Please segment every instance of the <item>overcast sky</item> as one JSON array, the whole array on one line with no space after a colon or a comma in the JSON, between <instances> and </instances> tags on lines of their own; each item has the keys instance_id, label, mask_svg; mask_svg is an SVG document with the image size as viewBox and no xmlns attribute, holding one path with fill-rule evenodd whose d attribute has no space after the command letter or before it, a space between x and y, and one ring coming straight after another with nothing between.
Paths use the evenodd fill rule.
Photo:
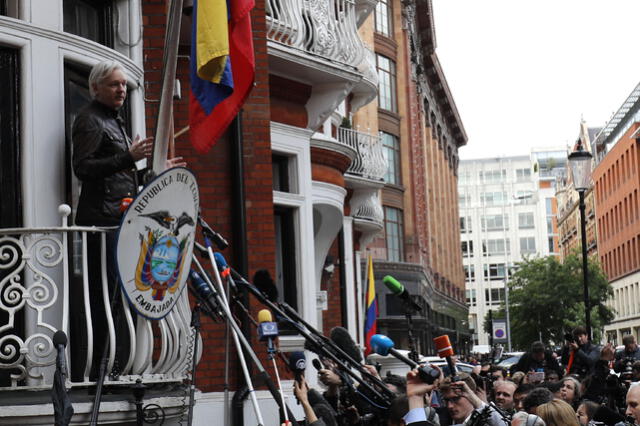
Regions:
<instances>
[{"instance_id":1,"label":"overcast sky","mask_svg":"<svg viewBox=\"0 0 640 426\"><path fill-rule=\"evenodd\" d=\"M468 159L529 153L533 147L565 146L577 138L580 120L582 116L590 127L603 126L640 81L640 0L433 0L438 55L468 137L467 146L460 148L460 158Z\"/></svg>"}]
</instances>

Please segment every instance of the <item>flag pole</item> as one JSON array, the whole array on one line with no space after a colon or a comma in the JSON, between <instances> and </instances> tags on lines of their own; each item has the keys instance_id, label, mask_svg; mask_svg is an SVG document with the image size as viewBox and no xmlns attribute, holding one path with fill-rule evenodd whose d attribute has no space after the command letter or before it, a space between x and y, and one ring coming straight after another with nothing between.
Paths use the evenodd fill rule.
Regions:
<instances>
[{"instance_id":1,"label":"flag pole","mask_svg":"<svg viewBox=\"0 0 640 426\"><path fill-rule=\"evenodd\" d=\"M173 138L173 98L176 74L177 59L183 0L171 0L168 18L167 29L165 40L162 74L162 87L156 123L156 128L152 163L153 171L158 174L164 171L169 147Z\"/></svg>"}]
</instances>

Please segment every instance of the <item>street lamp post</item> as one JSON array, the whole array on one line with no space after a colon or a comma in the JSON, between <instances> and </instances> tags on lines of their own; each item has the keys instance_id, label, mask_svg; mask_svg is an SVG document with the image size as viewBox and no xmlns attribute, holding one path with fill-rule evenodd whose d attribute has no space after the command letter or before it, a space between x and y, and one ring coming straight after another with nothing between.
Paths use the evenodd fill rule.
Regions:
<instances>
[{"instance_id":1,"label":"street lamp post","mask_svg":"<svg viewBox=\"0 0 640 426\"><path fill-rule=\"evenodd\" d=\"M579 195L579 203L581 226L582 258L583 280L585 315L585 325L588 338L591 339L591 323L588 278L588 263L587 252L586 229L585 198L585 192L590 188L591 170L591 163L592 155L587 151L583 149L581 141L579 141L575 151L568 156L568 160L570 167L574 186Z\"/></svg>"}]
</instances>

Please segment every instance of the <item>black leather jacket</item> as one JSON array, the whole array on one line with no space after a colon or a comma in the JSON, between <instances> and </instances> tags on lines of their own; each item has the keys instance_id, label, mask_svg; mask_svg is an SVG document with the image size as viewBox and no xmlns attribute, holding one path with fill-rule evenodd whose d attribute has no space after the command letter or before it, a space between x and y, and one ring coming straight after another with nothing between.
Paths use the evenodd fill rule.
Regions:
<instances>
[{"instance_id":1,"label":"black leather jacket","mask_svg":"<svg viewBox=\"0 0 640 426\"><path fill-rule=\"evenodd\" d=\"M138 186L138 178L134 161L128 150L131 141L126 135L119 113L95 100L80 112L74 122L72 131L73 153L73 171L82 182L82 187L75 220L77 225L118 226L121 216L120 205L123 198L135 196Z\"/></svg>"}]
</instances>

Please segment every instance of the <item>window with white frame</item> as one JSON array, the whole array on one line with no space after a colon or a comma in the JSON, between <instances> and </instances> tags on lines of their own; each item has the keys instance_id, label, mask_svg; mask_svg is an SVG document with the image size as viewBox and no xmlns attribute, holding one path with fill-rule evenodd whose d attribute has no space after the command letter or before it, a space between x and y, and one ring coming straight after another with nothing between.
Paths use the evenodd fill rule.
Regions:
<instances>
[{"instance_id":1,"label":"window with white frame","mask_svg":"<svg viewBox=\"0 0 640 426\"><path fill-rule=\"evenodd\" d=\"M387 252L387 260L396 262L400 262L404 260L404 249L403 226L403 215L400 209L384 206L385 235Z\"/></svg>"},{"instance_id":2,"label":"window with white frame","mask_svg":"<svg viewBox=\"0 0 640 426\"><path fill-rule=\"evenodd\" d=\"M493 191L491 192L481 192L480 197L481 203L486 206L506 205L507 199L507 193L504 191Z\"/></svg>"},{"instance_id":3,"label":"window with white frame","mask_svg":"<svg viewBox=\"0 0 640 426\"><path fill-rule=\"evenodd\" d=\"M536 252L536 250L535 237L521 237L520 240L520 250L521 254L531 254Z\"/></svg>"},{"instance_id":4,"label":"window with white frame","mask_svg":"<svg viewBox=\"0 0 640 426\"><path fill-rule=\"evenodd\" d=\"M509 230L509 225L508 214L496 214L492 215L482 215L481 220L482 231L496 231Z\"/></svg>"},{"instance_id":5,"label":"window with white frame","mask_svg":"<svg viewBox=\"0 0 640 426\"><path fill-rule=\"evenodd\" d=\"M397 112L396 76L396 66L394 61L382 55L377 54L378 86L378 104L381 109L387 110L393 112Z\"/></svg>"},{"instance_id":6,"label":"window with white frame","mask_svg":"<svg viewBox=\"0 0 640 426\"><path fill-rule=\"evenodd\" d=\"M529 168L524 168L520 169L516 169L516 181L519 182L527 182L531 181L531 169Z\"/></svg>"},{"instance_id":7,"label":"window with white frame","mask_svg":"<svg viewBox=\"0 0 640 426\"><path fill-rule=\"evenodd\" d=\"M481 182L487 184L498 183L505 182L507 174L505 168L500 170L496 170L480 171L479 176Z\"/></svg>"},{"instance_id":8,"label":"window with white frame","mask_svg":"<svg viewBox=\"0 0 640 426\"><path fill-rule=\"evenodd\" d=\"M497 281L504 280L506 276L506 269L504 263L498 263L494 264L483 264L484 272L484 278L491 281Z\"/></svg>"},{"instance_id":9,"label":"window with white frame","mask_svg":"<svg viewBox=\"0 0 640 426\"><path fill-rule=\"evenodd\" d=\"M462 256L466 258L473 257L473 241L462 241L461 244Z\"/></svg>"},{"instance_id":10,"label":"window with white frame","mask_svg":"<svg viewBox=\"0 0 640 426\"><path fill-rule=\"evenodd\" d=\"M380 136L382 141L383 150L383 154L387 163L387 168L385 176L385 183L396 185L401 185L401 171L400 144L398 138L394 135L384 132L380 132Z\"/></svg>"},{"instance_id":11,"label":"window with white frame","mask_svg":"<svg viewBox=\"0 0 640 426\"><path fill-rule=\"evenodd\" d=\"M524 212L518 214L518 228L521 229L529 229L534 228L534 216L533 212Z\"/></svg>"},{"instance_id":12,"label":"window with white frame","mask_svg":"<svg viewBox=\"0 0 640 426\"><path fill-rule=\"evenodd\" d=\"M460 217L460 228L461 232L467 233L472 232L472 223L471 218L472 217L469 216L465 217Z\"/></svg>"},{"instance_id":13,"label":"window with white frame","mask_svg":"<svg viewBox=\"0 0 640 426\"><path fill-rule=\"evenodd\" d=\"M483 241L483 256L503 255L510 254L510 239L487 239Z\"/></svg>"},{"instance_id":14,"label":"window with white frame","mask_svg":"<svg viewBox=\"0 0 640 426\"><path fill-rule=\"evenodd\" d=\"M114 41L113 0L63 0L63 25L64 31L96 42L108 47L113 47Z\"/></svg>"},{"instance_id":15,"label":"window with white frame","mask_svg":"<svg viewBox=\"0 0 640 426\"><path fill-rule=\"evenodd\" d=\"M393 28L392 21L393 15L391 7L391 0L378 0L375 11L375 31L387 37L391 37Z\"/></svg>"},{"instance_id":16,"label":"window with white frame","mask_svg":"<svg viewBox=\"0 0 640 426\"><path fill-rule=\"evenodd\" d=\"M475 265L463 265L465 274L465 279L467 282L472 281L475 279Z\"/></svg>"}]
</instances>

